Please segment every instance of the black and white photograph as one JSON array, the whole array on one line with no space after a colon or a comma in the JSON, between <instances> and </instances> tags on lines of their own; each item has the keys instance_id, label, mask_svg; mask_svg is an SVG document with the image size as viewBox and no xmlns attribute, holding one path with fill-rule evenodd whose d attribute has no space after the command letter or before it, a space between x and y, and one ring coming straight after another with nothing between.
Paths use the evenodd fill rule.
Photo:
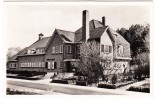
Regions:
<instances>
[{"instance_id":1,"label":"black and white photograph","mask_svg":"<svg viewBox=\"0 0 155 100\"><path fill-rule=\"evenodd\" d=\"M152 67L150 63L150 44L151 12L152 14L151 6L151 2L130 3L122 3L90 2L17 2L5 2L4 5L5 26L6 42L6 95L151 95L151 77L150 71Z\"/></svg>"}]
</instances>

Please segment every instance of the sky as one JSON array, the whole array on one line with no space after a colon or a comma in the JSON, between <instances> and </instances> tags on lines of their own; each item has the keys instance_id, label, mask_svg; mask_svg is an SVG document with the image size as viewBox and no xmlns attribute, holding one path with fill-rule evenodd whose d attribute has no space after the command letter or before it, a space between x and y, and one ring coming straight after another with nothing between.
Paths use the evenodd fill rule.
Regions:
<instances>
[{"instance_id":1,"label":"sky","mask_svg":"<svg viewBox=\"0 0 155 100\"><path fill-rule=\"evenodd\" d=\"M150 6L148 5L134 4L117 4L111 5L113 4L97 3L66 3L29 3L23 3L25 2L17 3L12 3L6 2L4 6L5 26L5 31L7 35L7 48L14 47L19 47L23 48L28 46L32 44L34 42L38 40L38 35L39 33L43 33L45 37L50 36L52 35L55 29L60 29L70 31L75 31L82 26L82 11L84 10L88 10L89 12L89 20L94 19L101 21L103 16L107 17L106 18L106 25L108 25L113 29L115 30L122 27L129 28L131 25L136 24L143 24L143 25L150 22Z\"/></svg>"}]
</instances>

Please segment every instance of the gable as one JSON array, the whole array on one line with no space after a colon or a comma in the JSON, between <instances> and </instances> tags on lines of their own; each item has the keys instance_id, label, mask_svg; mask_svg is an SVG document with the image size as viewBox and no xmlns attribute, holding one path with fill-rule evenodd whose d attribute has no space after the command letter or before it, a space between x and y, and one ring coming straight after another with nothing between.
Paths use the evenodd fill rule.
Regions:
<instances>
[{"instance_id":1,"label":"gable","mask_svg":"<svg viewBox=\"0 0 155 100\"><path fill-rule=\"evenodd\" d=\"M103 32L101 37L100 44L102 44L112 46L113 44L111 38L109 36L108 32L106 31L104 32Z\"/></svg>"}]
</instances>

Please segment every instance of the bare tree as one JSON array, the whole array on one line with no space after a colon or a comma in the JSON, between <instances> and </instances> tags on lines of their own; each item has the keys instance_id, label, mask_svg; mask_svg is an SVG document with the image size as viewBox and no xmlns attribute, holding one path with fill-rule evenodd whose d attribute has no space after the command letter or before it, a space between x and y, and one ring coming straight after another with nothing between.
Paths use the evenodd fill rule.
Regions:
<instances>
[{"instance_id":1,"label":"bare tree","mask_svg":"<svg viewBox=\"0 0 155 100\"><path fill-rule=\"evenodd\" d=\"M98 83L99 82L99 78L103 77L104 76L108 77L112 72L112 71L114 68L109 66L105 66L103 65L107 62L111 63L112 58L111 57L107 55L102 55L101 57L100 52L100 46L98 42L92 41L88 41L90 42L85 42L80 45L80 57L78 62L73 62L73 64L76 68L77 66L77 72L79 72L84 76L84 80L88 82L88 84L94 83ZM107 73L104 72L106 71Z\"/></svg>"}]
</instances>

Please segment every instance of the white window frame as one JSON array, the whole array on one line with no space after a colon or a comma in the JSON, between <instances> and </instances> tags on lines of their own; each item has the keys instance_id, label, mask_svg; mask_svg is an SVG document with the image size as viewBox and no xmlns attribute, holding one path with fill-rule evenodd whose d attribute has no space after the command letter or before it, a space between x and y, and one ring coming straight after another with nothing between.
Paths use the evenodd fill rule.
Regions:
<instances>
[{"instance_id":1,"label":"white window frame","mask_svg":"<svg viewBox=\"0 0 155 100\"><path fill-rule=\"evenodd\" d=\"M124 50L123 46L121 45L119 45L118 48L118 52L119 54L123 54Z\"/></svg>"},{"instance_id":2,"label":"white window frame","mask_svg":"<svg viewBox=\"0 0 155 100\"><path fill-rule=\"evenodd\" d=\"M59 46L55 46L55 53L59 53Z\"/></svg>"},{"instance_id":3,"label":"white window frame","mask_svg":"<svg viewBox=\"0 0 155 100\"><path fill-rule=\"evenodd\" d=\"M44 62L42 62L41 67L44 67Z\"/></svg>"},{"instance_id":4,"label":"white window frame","mask_svg":"<svg viewBox=\"0 0 155 100\"><path fill-rule=\"evenodd\" d=\"M54 46L52 46L52 54L55 54L56 52L56 47Z\"/></svg>"}]
</instances>

